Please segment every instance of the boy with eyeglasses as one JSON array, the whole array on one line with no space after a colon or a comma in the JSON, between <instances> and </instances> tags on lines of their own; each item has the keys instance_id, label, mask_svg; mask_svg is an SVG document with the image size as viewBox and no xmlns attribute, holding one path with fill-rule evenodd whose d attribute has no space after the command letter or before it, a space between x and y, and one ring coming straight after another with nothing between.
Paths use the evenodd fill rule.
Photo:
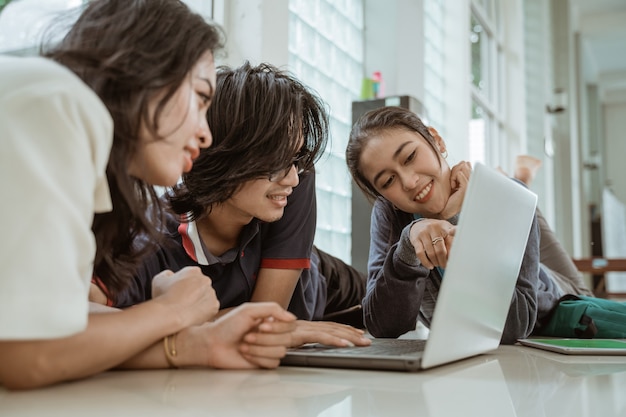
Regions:
<instances>
[{"instance_id":1,"label":"boy with eyeglasses","mask_svg":"<svg viewBox=\"0 0 626 417\"><path fill-rule=\"evenodd\" d=\"M315 177L314 164L325 148L328 135L328 118L322 101L292 75L267 64L252 66L247 63L235 69L224 67L218 69L215 93L207 119L213 135L213 145L203 151L181 183L166 195L172 212L165 221L166 239L160 246L160 250L144 262L132 288L108 303L118 307L126 307L151 297L151 277L165 269L176 271L187 266L199 266L204 274L210 277L221 305L220 315L243 302L276 301L299 318L293 337L293 346L313 342L342 346L370 344L360 329L363 325L360 303L365 291L365 276L337 259L313 247L316 219ZM338 320L355 327L321 319L340 315Z\"/></svg>"}]
</instances>

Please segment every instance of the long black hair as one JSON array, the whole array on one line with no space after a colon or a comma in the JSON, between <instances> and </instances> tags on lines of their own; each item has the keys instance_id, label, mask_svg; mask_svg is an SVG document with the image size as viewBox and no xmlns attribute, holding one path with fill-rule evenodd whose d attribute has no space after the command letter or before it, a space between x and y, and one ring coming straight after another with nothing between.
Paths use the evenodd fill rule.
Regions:
<instances>
[{"instance_id":1,"label":"long black hair","mask_svg":"<svg viewBox=\"0 0 626 417\"><path fill-rule=\"evenodd\" d=\"M222 30L192 11L180 0L97 0L90 2L62 41L42 53L72 70L97 93L114 120L114 139L106 171L114 209L110 212L95 215L92 228L96 239L97 249L93 272L104 284L113 296L127 285L147 248L136 244L139 235L157 238L158 234L151 220L161 217L161 208L152 186L128 174L129 165L138 149L140 128L143 123L157 137L158 121L167 102L186 79L189 73L202 55L222 48L224 42ZM147 105L151 99L165 91L152 118Z\"/></svg>"}]
</instances>

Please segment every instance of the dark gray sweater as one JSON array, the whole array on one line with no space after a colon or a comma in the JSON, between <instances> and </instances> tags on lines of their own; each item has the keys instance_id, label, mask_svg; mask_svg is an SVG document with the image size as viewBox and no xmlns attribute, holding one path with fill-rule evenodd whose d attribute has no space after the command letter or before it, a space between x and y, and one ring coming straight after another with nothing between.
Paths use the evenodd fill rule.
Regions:
<instances>
[{"instance_id":1,"label":"dark gray sweater","mask_svg":"<svg viewBox=\"0 0 626 417\"><path fill-rule=\"evenodd\" d=\"M365 324L369 332L376 337L397 337L416 328L418 317L429 327L441 280L441 276L436 269L429 270L421 265L408 236L410 226L414 220L413 215L396 209L387 200L379 199L373 206L370 235L371 235L366 296L363 301ZM517 339L529 336L540 321L557 302L561 294L557 286L540 266L539 245L539 230L536 216L535 216L507 318L501 342L507 344L513 344ZM449 221L456 223L456 217Z\"/></svg>"}]
</instances>

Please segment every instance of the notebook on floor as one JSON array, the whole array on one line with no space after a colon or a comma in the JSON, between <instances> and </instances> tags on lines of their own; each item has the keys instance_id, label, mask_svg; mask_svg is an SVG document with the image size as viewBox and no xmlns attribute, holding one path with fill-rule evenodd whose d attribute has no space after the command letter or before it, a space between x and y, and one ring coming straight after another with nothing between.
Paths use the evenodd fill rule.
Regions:
<instances>
[{"instance_id":1,"label":"notebook on floor","mask_svg":"<svg viewBox=\"0 0 626 417\"><path fill-rule=\"evenodd\" d=\"M520 339L518 342L522 345L564 354L573 355L613 355L615 356L626 355L626 339L585 339L563 338L531 338L527 339Z\"/></svg>"},{"instance_id":2,"label":"notebook on floor","mask_svg":"<svg viewBox=\"0 0 626 417\"><path fill-rule=\"evenodd\" d=\"M465 196L457 229L440 289L427 341L400 339L374 339L372 345L367 347L339 348L320 345L309 345L289 350L281 365L415 371L448 363L490 351L498 347L534 216L537 198L535 194L497 171L477 163L471 175Z\"/></svg>"}]
</instances>

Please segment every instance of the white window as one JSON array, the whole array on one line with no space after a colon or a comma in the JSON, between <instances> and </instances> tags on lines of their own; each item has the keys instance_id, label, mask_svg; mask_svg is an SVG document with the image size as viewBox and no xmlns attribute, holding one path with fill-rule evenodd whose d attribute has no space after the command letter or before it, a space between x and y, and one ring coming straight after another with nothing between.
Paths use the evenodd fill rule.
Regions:
<instances>
[{"instance_id":1,"label":"white window","mask_svg":"<svg viewBox=\"0 0 626 417\"><path fill-rule=\"evenodd\" d=\"M471 93L471 114L469 130L469 151L470 162L480 162L490 165L497 164L505 153L503 147L506 142L504 123L502 119L502 106L505 100L502 96L506 90L503 86L504 82L504 55L498 31L499 27L498 7L495 0L472 1L471 6L469 39L471 55L470 89Z\"/></svg>"},{"instance_id":2,"label":"white window","mask_svg":"<svg viewBox=\"0 0 626 417\"><path fill-rule=\"evenodd\" d=\"M329 107L331 126L331 138L325 154L317 164L317 197L318 213L315 245L349 263L351 258L351 180L345 162L345 151L351 126L351 102L359 98L363 69L363 0L289 0L289 68L301 81L316 91Z\"/></svg>"}]
</instances>

